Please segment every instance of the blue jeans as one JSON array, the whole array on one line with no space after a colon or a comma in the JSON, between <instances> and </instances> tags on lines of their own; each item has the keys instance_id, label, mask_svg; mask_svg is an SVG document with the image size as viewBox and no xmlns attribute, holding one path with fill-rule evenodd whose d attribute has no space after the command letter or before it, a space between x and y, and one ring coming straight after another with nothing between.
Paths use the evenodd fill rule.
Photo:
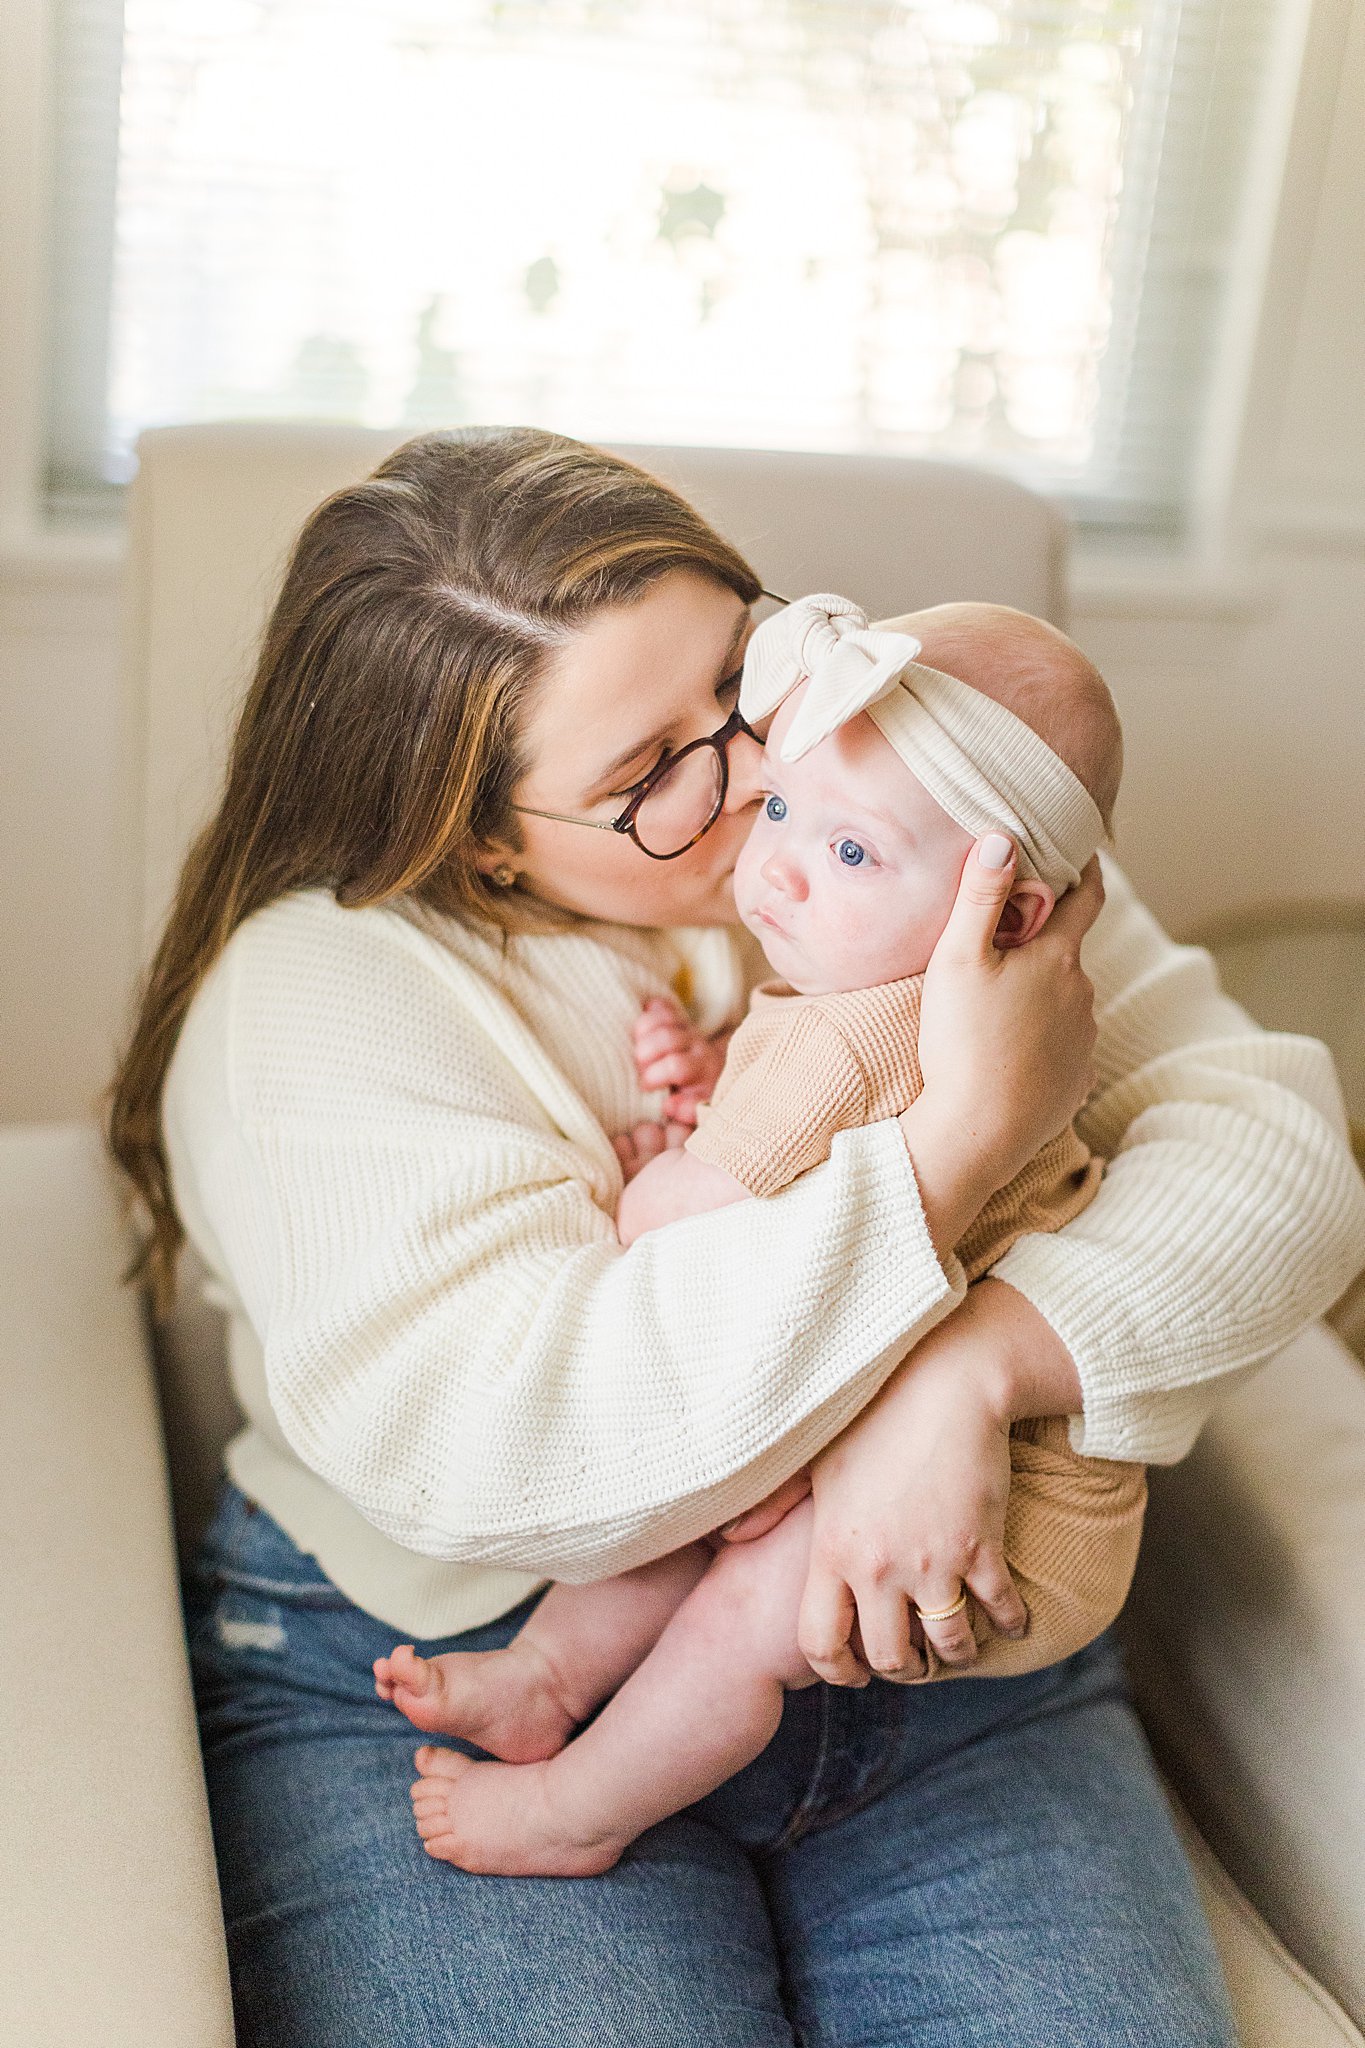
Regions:
<instances>
[{"instance_id":1,"label":"blue jeans","mask_svg":"<svg viewBox=\"0 0 1365 2048\"><path fill-rule=\"evenodd\" d=\"M401 1636L350 1602L265 1513L228 1483L185 1582L185 1604L242 2048L728 2048L985 2048L1234 2048L1217 1959L1108 1635L1059 1666L1018 1679L962 1680L911 1690L876 1680L859 1692L819 1685L789 1696L780 1729L764 1754L715 1793L641 1837L608 1874L576 1880L473 1877L425 1856L407 1798L419 1734L374 1694L371 1663ZM532 1610L534 1598L489 1626L417 1645L423 1652L504 1645Z\"/></svg>"}]
</instances>

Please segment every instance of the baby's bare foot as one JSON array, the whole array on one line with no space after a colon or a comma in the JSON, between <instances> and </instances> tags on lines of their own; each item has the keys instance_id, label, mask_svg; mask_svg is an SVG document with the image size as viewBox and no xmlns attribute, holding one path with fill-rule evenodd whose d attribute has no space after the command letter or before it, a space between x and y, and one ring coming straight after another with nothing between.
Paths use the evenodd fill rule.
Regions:
<instances>
[{"instance_id":1,"label":"baby's bare foot","mask_svg":"<svg viewBox=\"0 0 1365 2048\"><path fill-rule=\"evenodd\" d=\"M477 1761L450 1750L425 1745L414 1754L421 1776L410 1788L416 1824L427 1854L475 1874L570 1877L597 1875L614 1866L628 1844L626 1837L581 1833L556 1811L553 1762L512 1766L502 1763Z\"/></svg>"},{"instance_id":2,"label":"baby's bare foot","mask_svg":"<svg viewBox=\"0 0 1365 2048\"><path fill-rule=\"evenodd\" d=\"M528 1764L555 1756L568 1740L577 1720L568 1704L557 1696L548 1665L516 1643L492 1652L448 1652L426 1660L410 1645L398 1645L390 1655L374 1660L376 1694L394 1704L419 1730L461 1737L509 1763Z\"/></svg>"}]
</instances>

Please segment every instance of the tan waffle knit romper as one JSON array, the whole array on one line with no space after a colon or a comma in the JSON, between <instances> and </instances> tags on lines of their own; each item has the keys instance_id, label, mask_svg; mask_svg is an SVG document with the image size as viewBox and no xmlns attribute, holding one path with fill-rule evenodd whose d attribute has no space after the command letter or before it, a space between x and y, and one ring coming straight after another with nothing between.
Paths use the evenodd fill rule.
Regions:
<instances>
[{"instance_id":1,"label":"tan waffle knit romper","mask_svg":"<svg viewBox=\"0 0 1365 2048\"><path fill-rule=\"evenodd\" d=\"M731 1039L723 1072L686 1148L729 1172L755 1195L771 1194L828 1157L838 1131L901 1114L923 1089L916 1049L923 977L917 976L858 991L802 996L779 980L755 988L747 1015ZM980 1655L964 1673L942 1665L930 1650L929 1679L956 1675L1001 1676L1042 1667L1082 1648L1116 1617L1125 1599L1135 1564L1147 1496L1142 1465L1081 1457L1072 1450L1065 1417L1017 1421L1011 1429L1011 1487L1005 1522L1005 1555L1030 1613L1030 1631L1019 1641L998 1636L973 1601L971 1612ZM1085 1208L1098 1188L1102 1165L1070 1127L1046 1146L987 1203L956 1248L969 1281L979 1278L1026 1232L1057 1230Z\"/></svg>"}]
</instances>

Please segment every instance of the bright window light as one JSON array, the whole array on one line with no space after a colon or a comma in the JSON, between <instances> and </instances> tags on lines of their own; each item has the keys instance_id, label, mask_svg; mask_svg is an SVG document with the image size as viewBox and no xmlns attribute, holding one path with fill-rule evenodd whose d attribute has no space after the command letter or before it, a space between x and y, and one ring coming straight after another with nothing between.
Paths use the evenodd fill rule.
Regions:
<instances>
[{"instance_id":1,"label":"bright window light","mask_svg":"<svg viewBox=\"0 0 1365 2048\"><path fill-rule=\"evenodd\" d=\"M1183 221L1169 181L1205 172L1222 12L1211 0L879 0L125 0L102 419L85 436L103 480L126 479L144 425L222 417L322 416L385 426L527 421L592 439L923 452L1001 461L1073 494L1142 511L1176 502L1197 392L1169 330L1207 344L1230 245L1231 202L1211 245L1199 198ZM1165 397L1171 432L1150 432Z\"/></svg>"}]
</instances>

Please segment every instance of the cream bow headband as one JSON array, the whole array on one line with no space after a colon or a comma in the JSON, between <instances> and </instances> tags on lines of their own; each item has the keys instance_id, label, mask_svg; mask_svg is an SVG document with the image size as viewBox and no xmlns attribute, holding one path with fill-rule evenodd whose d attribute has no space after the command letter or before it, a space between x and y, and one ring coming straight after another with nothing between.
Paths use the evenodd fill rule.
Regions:
<instances>
[{"instance_id":1,"label":"cream bow headband","mask_svg":"<svg viewBox=\"0 0 1365 2048\"><path fill-rule=\"evenodd\" d=\"M975 838L993 829L1009 832L1018 846L1018 875L1047 882L1059 896L1079 881L1082 869L1108 836L1100 811L1080 780L1023 720L972 686L914 661L922 644L910 634L870 627L862 609L844 597L823 593L800 598L756 628L746 652L738 708L750 724L769 715L806 676L809 685L783 742L779 758L792 762L864 709L941 808Z\"/></svg>"}]
</instances>

